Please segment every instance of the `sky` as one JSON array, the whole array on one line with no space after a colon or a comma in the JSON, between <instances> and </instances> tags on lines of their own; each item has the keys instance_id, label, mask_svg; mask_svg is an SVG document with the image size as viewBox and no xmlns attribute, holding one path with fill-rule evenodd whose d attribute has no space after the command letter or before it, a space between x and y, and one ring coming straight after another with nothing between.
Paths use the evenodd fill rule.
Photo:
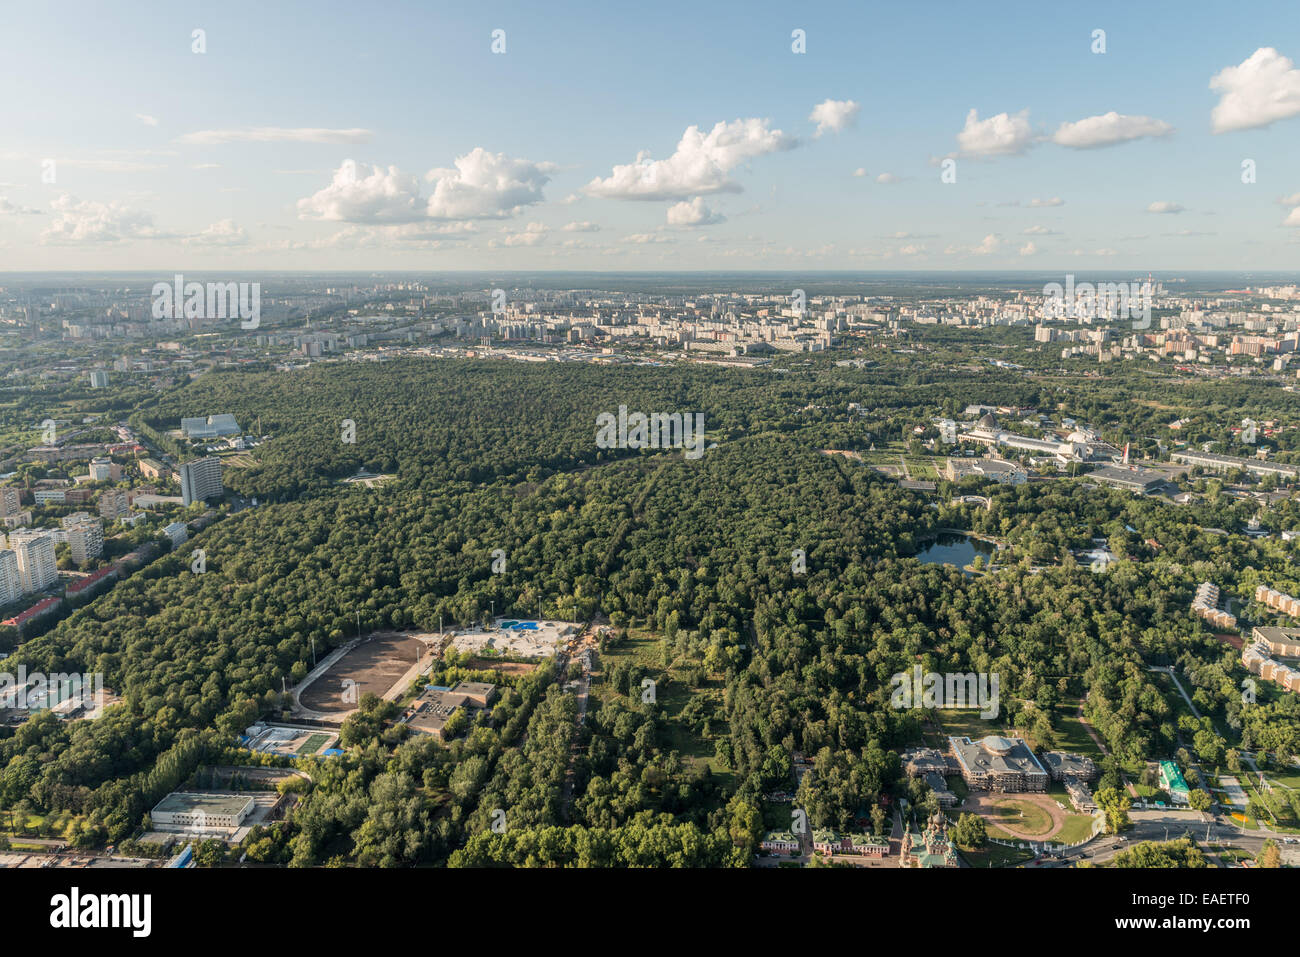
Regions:
<instances>
[{"instance_id":1,"label":"sky","mask_svg":"<svg viewBox=\"0 0 1300 957\"><path fill-rule=\"evenodd\" d=\"M1231 7L1181 3L654 3L241 2L10 2L0 13L0 270L881 270L1004 269L1117 271L1300 268L1300 3L1270 2Z\"/></svg>"}]
</instances>

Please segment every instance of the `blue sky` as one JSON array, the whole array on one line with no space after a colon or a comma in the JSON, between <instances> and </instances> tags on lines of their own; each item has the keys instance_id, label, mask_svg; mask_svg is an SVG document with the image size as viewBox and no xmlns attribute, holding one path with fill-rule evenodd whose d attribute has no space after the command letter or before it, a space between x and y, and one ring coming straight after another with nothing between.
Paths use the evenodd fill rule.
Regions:
<instances>
[{"instance_id":1,"label":"blue sky","mask_svg":"<svg viewBox=\"0 0 1300 957\"><path fill-rule=\"evenodd\" d=\"M1210 13L1174 3L1077 5L983 4L599 3L51 3L6 5L0 54L0 269L966 269L1295 269L1300 251L1300 5L1285 2ZM193 53L193 30L203 29L207 52ZM791 51L795 29L805 31L806 53ZM505 31L505 53L491 52L497 29ZM945 159L955 162L955 182L942 181ZM1091 52L1098 29L1105 31L1105 53ZM1254 161L1255 183L1241 181L1246 160Z\"/></svg>"}]
</instances>

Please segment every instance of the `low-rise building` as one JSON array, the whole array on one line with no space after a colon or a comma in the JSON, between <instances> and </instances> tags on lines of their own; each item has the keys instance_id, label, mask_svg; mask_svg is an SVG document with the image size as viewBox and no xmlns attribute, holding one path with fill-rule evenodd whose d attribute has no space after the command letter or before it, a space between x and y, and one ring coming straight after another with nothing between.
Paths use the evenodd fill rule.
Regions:
<instances>
[{"instance_id":1,"label":"low-rise building","mask_svg":"<svg viewBox=\"0 0 1300 957\"><path fill-rule=\"evenodd\" d=\"M1028 479L1027 472L1016 463L994 458L963 458L949 457L943 471L943 477L950 481L959 482L967 478L979 478L990 479L999 483L1013 486L1024 484Z\"/></svg>"},{"instance_id":2,"label":"low-rise building","mask_svg":"<svg viewBox=\"0 0 1300 957\"><path fill-rule=\"evenodd\" d=\"M210 830L233 830L239 827L255 806L253 798L238 794L223 794L208 792L172 792L162 799L153 809L150 816L153 827L162 830L176 829L201 831Z\"/></svg>"},{"instance_id":3,"label":"low-rise building","mask_svg":"<svg viewBox=\"0 0 1300 957\"><path fill-rule=\"evenodd\" d=\"M760 849L773 853L783 853L788 854L800 851L800 844L793 834L788 832L772 831L764 835L759 845Z\"/></svg>"},{"instance_id":4,"label":"low-rise building","mask_svg":"<svg viewBox=\"0 0 1300 957\"><path fill-rule=\"evenodd\" d=\"M1175 803L1185 804L1189 803L1190 791L1180 769L1174 762L1163 759L1160 763L1160 780L1161 786Z\"/></svg>"},{"instance_id":5,"label":"low-rise building","mask_svg":"<svg viewBox=\"0 0 1300 957\"><path fill-rule=\"evenodd\" d=\"M1049 776L1023 739L989 735L976 742L967 737L950 737L948 741L966 783L970 789L1013 793L1020 792L1041 792L1047 790Z\"/></svg>"},{"instance_id":6,"label":"low-rise building","mask_svg":"<svg viewBox=\"0 0 1300 957\"><path fill-rule=\"evenodd\" d=\"M1276 657L1300 657L1300 629L1258 626L1253 629L1252 637L1256 643L1261 643L1267 647L1271 656Z\"/></svg>"}]
</instances>

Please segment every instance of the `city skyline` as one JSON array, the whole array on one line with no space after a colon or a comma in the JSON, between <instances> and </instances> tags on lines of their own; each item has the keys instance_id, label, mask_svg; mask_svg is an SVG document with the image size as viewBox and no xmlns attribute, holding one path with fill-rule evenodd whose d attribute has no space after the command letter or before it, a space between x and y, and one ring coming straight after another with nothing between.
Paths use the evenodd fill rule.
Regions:
<instances>
[{"instance_id":1,"label":"city skyline","mask_svg":"<svg viewBox=\"0 0 1300 957\"><path fill-rule=\"evenodd\" d=\"M16 10L0 43L0 77L29 95L4 107L5 145L0 151L0 254L8 271L169 270L655 271L672 270L1020 271L1281 270L1292 265L1300 238L1300 178L1286 166L1300 144L1300 49L1293 41L1300 13L1282 6L1208 30L1172 5L1045 12L1022 4L1016 32L975 10L866 12L843 5L805 13L765 4L704 10L669 4L651 19L584 4L561 24L516 3L470 12L397 4L390 18L292 3L267 11L244 6L104 11L86 3Z\"/></svg>"}]
</instances>

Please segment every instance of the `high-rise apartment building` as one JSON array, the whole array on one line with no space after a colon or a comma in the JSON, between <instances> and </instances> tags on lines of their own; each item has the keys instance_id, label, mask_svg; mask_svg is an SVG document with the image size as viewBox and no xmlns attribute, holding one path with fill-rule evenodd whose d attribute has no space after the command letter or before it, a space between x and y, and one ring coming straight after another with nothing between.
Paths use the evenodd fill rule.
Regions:
<instances>
[{"instance_id":1,"label":"high-rise apartment building","mask_svg":"<svg viewBox=\"0 0 1300 957\"><path fill-rule=\"evenodd\" d=\"M20 582L23 594L43 590L58 580L54 541L50 533L35 529L18 529L9 534L9 544L16 557Z\"/></svg>"},{"instance_id":2,"label":"high-rise apartment building","mask_svg":"<svg viewBox=\"0 0 1300 957\"><path fill-rule=\"evenodd\" d=\"M187 506L195 502L221 495L223 491L221 479L221 460L213 455L193 461L180 464L180 473L183 503Z\"/></svg>"},{"instance_id":3,"label":"high-rise apartment building","mask_svg":"<svg viewBox=\"0 0 1300 957\"><path fill-rule=\"evenodd\" d=\"M16 554L10 550L0 550L0 605L6 605L19 599L23 595Z\"/></svg>"},{"instance_id":4,"label":"high-rise apartment building","mask_svg":"<svg viewBox=\"0 0 1300 957\"><path fill-rule=\"evenodd\" d=\"M61 523L67 534L67 538L73 562L79 566L84 566L103 553L103 529L101 520L85 512L78 512L64 518Z\"/></svg>"},{"instance_id":5,"label":"high-rise apartment building","mask_svg":"<svg viewBox=\"0 0 1300 957\"><path fill-rule=\"evenodd\" d=\"M0 488L0 517L17 516L21 510L21 496L20 489L13 487Z\"/></svg>"},{"instance_id":6,"label":"high-rise apartment building","mask_svg":"<svg viewBox=\"0 0 1300 957\"><path fill-rule=\"evenodd\" d=\"M130 497L127 491L119 489L108 489L101 493L98 504L99 515L107 521L112 522L127 515L130 507Z\"/></svg>"}]
</instances>

